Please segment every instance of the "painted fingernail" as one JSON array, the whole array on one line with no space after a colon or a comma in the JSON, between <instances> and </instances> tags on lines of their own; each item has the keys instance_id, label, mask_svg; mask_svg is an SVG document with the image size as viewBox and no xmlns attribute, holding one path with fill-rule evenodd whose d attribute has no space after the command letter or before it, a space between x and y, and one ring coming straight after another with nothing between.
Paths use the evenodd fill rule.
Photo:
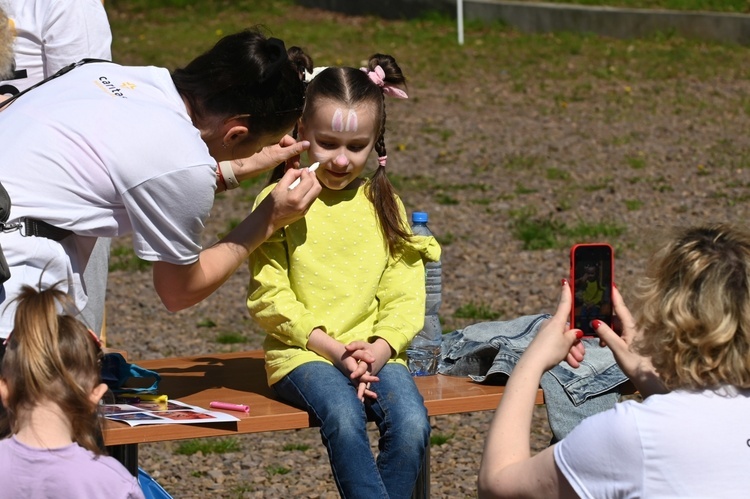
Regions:
<instances>
[{"instance_id":1,"label":"painted fingernail","mask_svg":"<svg viewBox=\"0 0 750 499\"><path fill-rule=\"evenodd\" d=\"M583 331L581 330L577 330L576 333L576 337L577 339L581 339L584 335Z\"/></svg>"},{"instance_id":2,"label":"painted fingernail","mask_svg":"<svg viewBox=\"0 0 750 499\"><path fill-rule=\"evenodd\" d=\"M591 321L591 327L596 330L597 329L602 325L602 321L601 321L597 319Z\"/></svg>"},{"instance_id":3,"label":"painted fingernail","mask_svg":"<svg viewBox=\"0 0 750 499\"><path fill-rule=\"evenodd\" d=\"M562 280L561 278L561 285L564 286L567 284L567 279L563 278Z\"/></svg>"}]
</instances>

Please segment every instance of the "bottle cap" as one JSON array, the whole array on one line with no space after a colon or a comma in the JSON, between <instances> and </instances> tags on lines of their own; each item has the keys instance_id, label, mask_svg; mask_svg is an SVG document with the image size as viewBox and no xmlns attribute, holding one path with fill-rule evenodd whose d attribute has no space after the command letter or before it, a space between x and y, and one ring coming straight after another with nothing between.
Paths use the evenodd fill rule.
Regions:
<instances>
[{"instance_id":1,"label":"bottle cap","mask_svg":"<svg viewBox=\"0 0 750 499\"><path fill-rule=\"evenodd\" d=\"M427 223L429 218L427 213L425 212L413 212L412 217L412 222L423 223Z\"/></svg>"}]
</instances>

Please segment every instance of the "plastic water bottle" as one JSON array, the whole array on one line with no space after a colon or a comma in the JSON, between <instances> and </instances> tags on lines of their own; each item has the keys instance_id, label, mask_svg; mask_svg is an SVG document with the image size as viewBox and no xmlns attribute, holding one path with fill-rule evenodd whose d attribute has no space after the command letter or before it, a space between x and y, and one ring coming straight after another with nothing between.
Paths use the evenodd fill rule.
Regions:
<instances>
[{"instance_id":1,"label":"plastic water bottle","mask_svg":"<svg viewBox=\"0 0 750 499\"><path fill-rule=\"evenodd\" d=\"M442 341L442 329L439 318L438 313L442 300L442 272L441 261L435 262L425 262L426 276L425 282L426 295L425 319L423 329L415 336L407 350L410 371L414 376L431 375L436 374ZM413 212L412 217L412 231L415 235L426 236L433 236L428 226L428 214L424 212Z\"/></svg>"}]
</instances>

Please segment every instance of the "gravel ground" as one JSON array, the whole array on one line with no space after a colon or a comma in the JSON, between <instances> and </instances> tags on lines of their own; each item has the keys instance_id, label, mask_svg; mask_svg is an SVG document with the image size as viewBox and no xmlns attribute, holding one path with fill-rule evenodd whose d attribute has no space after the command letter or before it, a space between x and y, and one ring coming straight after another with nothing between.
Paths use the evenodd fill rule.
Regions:
<instances>
[{"instance_id":1,"label":"gravel ground","mask_svg":"<svg viewBox=\"0 0 750 499\"><path fill-rule=\"evenodd\" d=\"M582 76L564 81L528 81L523 89L509 79L504 69L489 63L469 81L444 84L412 79L409 101L389 101L389 171L409 211L429 211L432 228L444 245L444 298L441 315L448 330L492 317L508 318L551 310L556 302L559 279L567 275L569 241L562 240L554 249L528 250L515 235L519 220L546 221L560 236L567 229L600 225L623 230L619 235L581 237L577 240L606 239L616 247L616 282L626 297L648 256L672 227L714 221L744 223L748 210L750 175L747 99L750 81L725 77L622 82ZM217 454L176 455L177 442L141 445L141 463L174 497L337 497L326 455L316 429L247 435L237 438L240 451ZM109 346L125 348L134 359L260 348L263 335L249 318L243 302L249 272L243 267L213 296L189 310L170 315L154 293L149 272L113 272L110 277L107 314ZM474 497L476 475L491 412L433 417L433 434L448 436L446 444L432 447L431 482L433 498ZM248 211L257 187L220 195L206 234L217 234ZM544 410L539 408L534 420L534 447L537 452L550 440ZM216 341L224 333L239 333L245 341L228 345ZM469 305L484 312L465 319L453 315ZM570 55L569 70L574 74L581 61ZM579 88L585 88L585 98L572 98Z\"/></svg>"}]
</instances>

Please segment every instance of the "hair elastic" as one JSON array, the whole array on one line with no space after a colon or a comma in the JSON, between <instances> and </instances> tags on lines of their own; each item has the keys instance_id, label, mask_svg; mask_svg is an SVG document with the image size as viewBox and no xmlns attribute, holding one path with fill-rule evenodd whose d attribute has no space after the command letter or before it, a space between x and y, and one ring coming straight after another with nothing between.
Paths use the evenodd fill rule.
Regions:
<instances>
[{"instance_id":1,"label":"hair elastic","mask_svg":"<svg viewBox=\"0 0 750 499\"><path fill-rule=\"evenodd\" d=\"M379 64L371 71L365 67L361 67L360 70L366 73L370 80L378 86L382 88L384 94L395 98L404 99L408 99L408 94L394 85L386 82L385 79L385 73Z\"/></svg>"},{"instance_id":2,"label":"hair elastic","mask_svg":"<svg viewBox=\"0 0 750 499\"><path fill-rule=\"evenodd\" d=\"M379 166L386 167L387 155L385 155L383 156L378 157L378 162Z\"/></svg>"}]
</instances>

